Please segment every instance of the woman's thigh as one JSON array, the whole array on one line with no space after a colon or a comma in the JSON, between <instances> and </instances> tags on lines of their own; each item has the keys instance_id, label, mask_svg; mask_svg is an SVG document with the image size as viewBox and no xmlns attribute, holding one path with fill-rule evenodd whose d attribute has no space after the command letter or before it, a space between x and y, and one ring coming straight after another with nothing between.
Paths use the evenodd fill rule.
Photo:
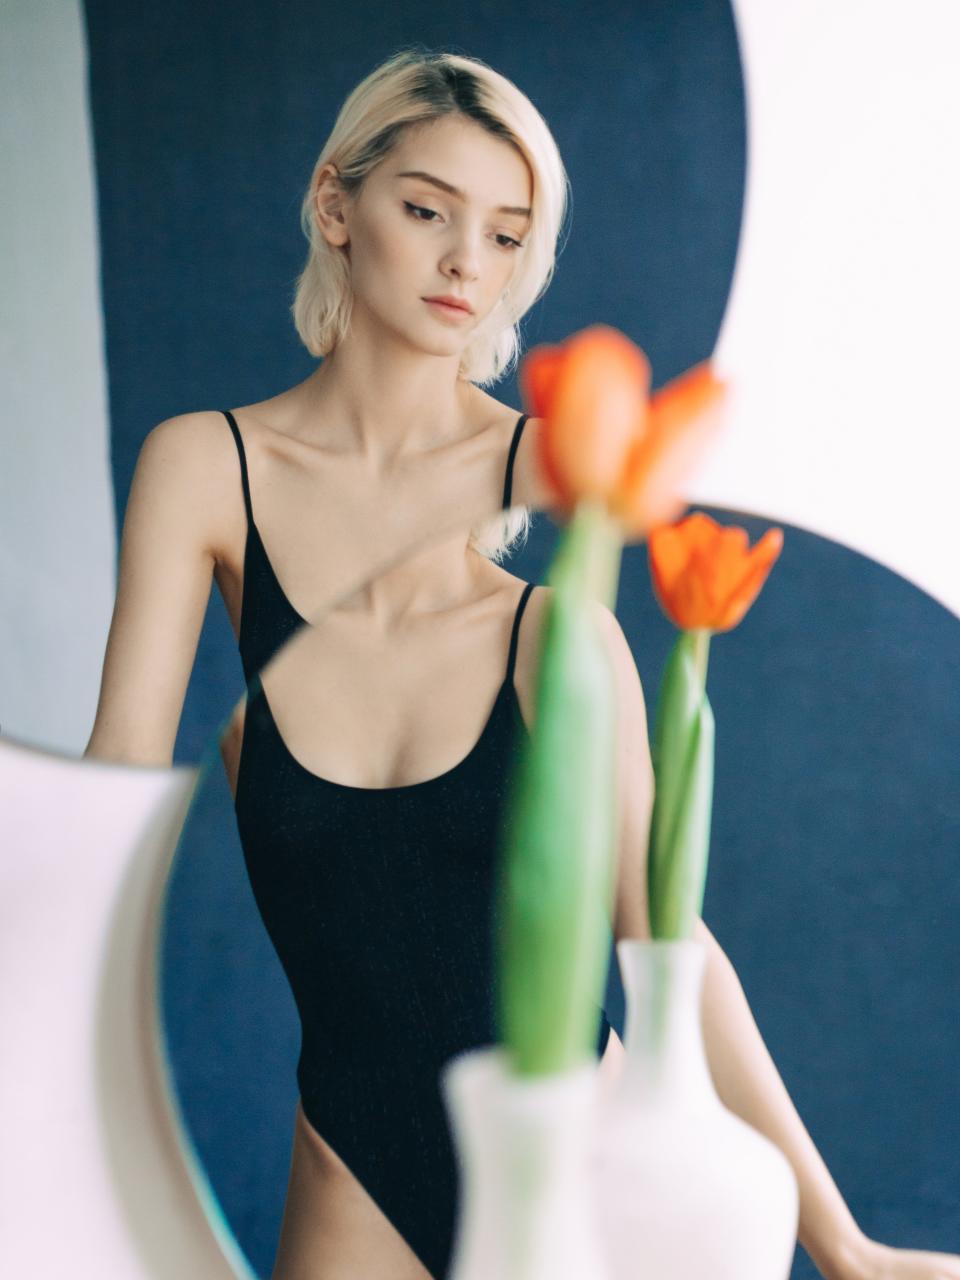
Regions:
<instances>
[{"instance_id":1,"label":"woman's thigh","mask_svg":"<svg viewBox=\"0 0 960 1280\"><path fill-rule=\"evenodd\" d=\"M291 1167L278 1247L270 1280L432 1280L431 1276L390 1221L335 1152L309 1124L298 1099L295 1114ZM601 1093L607 1093L619 1076L626 1050L613 1027L597 1070Z\"/></svg>"},{"instance_id":2,"label":"woman's thigh","mask_svg":"<svg viewBox=\"0 0 960 1280\"><path fill-rule=\"evenodd\" d=\"M298 1101L295 1115L292 1159L280 1235L271 1280L432 1280L429 1274L407 1243L348 1168L308 1122Z\"/></svg>"}]
</instances>

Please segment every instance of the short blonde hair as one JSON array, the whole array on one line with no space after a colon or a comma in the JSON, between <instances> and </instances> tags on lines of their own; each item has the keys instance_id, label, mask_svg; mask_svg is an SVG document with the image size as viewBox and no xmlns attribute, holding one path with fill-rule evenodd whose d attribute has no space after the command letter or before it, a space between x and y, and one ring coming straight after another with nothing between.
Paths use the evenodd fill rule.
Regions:
<instances>
[{"instance_id":1,"label":"short blonde hair","mask_svg":"<svg viewBox=\"0 0 960 1280\"><path fill-rule=\"evenodd\" d=\"M330 353L347 332L352 302L348 259L321 234L313 208L317 176L324 165L334 163L347 194L355 194L373 169L392 151L404 129L449 115L463 115L515 147L528 163L533 178L532 215L522 256L508 293L463 352L457 376L485 387L514 369L520 353L519 320L544 293L554 274L559 239L569 210L569 180L554 139L540 112L513 83L477 58L407 46L395 53L363 79L344 100L331 133L318 156L301 207L301 226L310 246L306 263L296 281L292 312L297 333L308 350L318 358ZM530 529L529 509L518 505L471 531L470 546L497 561Z\"/></svg>"}]
</instances>

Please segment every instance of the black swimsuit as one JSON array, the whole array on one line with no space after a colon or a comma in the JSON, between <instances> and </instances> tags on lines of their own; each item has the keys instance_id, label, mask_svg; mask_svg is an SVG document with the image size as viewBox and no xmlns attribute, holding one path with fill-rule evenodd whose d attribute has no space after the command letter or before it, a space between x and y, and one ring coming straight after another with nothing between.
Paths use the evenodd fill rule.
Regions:
<instances>
[{"instance_id":1,"label":"black swimsuit","mask_svg":"<svg viewBox=\"0 0 960 1280\"><path fill-rule=\"evenodd\" d=\"M505 675L479 739L465 758L441 775L410 785L372 790L325 780L301 765L286 748L258 680L250 688L237 778L235 808L243 853L254 896L293 992L303 1032L297 1077L304 1116L340 1157L438 1280L448 1267L459 1192L456 1161L439 1086L439 1070L454 1054L496 1041L493 916L501 817L516 748L527 734L513 683L519 625L534 584L525 583L514 618ZM224 411L237 443L248 523L239 641L247 681L304 622L277 582L254 521L243 442L233 414ZM520 415L510 447L503 505L509 507L513 458L526 415ZM605 1049L610 1025L601 1014L598 1054Z\"/></svg>"}]
</instances>

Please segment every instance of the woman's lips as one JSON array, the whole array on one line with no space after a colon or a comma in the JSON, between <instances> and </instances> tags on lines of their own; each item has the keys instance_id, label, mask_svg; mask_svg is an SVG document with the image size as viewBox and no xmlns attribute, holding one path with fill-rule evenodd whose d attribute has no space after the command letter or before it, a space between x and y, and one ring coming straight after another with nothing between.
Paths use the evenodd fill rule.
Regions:
<instances>
[{"instance_id":1,"label":"woman's lips","mask_svg":"<svg viewBox=\"0 0 960 1280\"><path fill-rule=\"evenodd\" d=\"M437 312L446 316L453 318L469 318L470 314L466 309L442 302L428 299L423 300L435 308Z\"/></svg>"}]
</instances>

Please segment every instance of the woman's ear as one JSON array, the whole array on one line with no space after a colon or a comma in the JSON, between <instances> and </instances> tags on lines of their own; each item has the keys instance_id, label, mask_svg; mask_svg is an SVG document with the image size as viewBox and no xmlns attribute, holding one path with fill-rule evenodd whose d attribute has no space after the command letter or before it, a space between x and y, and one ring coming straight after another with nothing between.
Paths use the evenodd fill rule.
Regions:
<instances>
[{"instance_id":1,"label":"woman's ear","mask_svg":"<svg viewBox=\"0 0 960 1280\"><path fill-rule=\"evenodd\" d=\"M320 170L315 181L313 200L314 213L320 230L329 244L340 247L349 244L349 235L346 217L347 195L343 187L336 166L329 162Z\"/></svg>"}]
</instances>

